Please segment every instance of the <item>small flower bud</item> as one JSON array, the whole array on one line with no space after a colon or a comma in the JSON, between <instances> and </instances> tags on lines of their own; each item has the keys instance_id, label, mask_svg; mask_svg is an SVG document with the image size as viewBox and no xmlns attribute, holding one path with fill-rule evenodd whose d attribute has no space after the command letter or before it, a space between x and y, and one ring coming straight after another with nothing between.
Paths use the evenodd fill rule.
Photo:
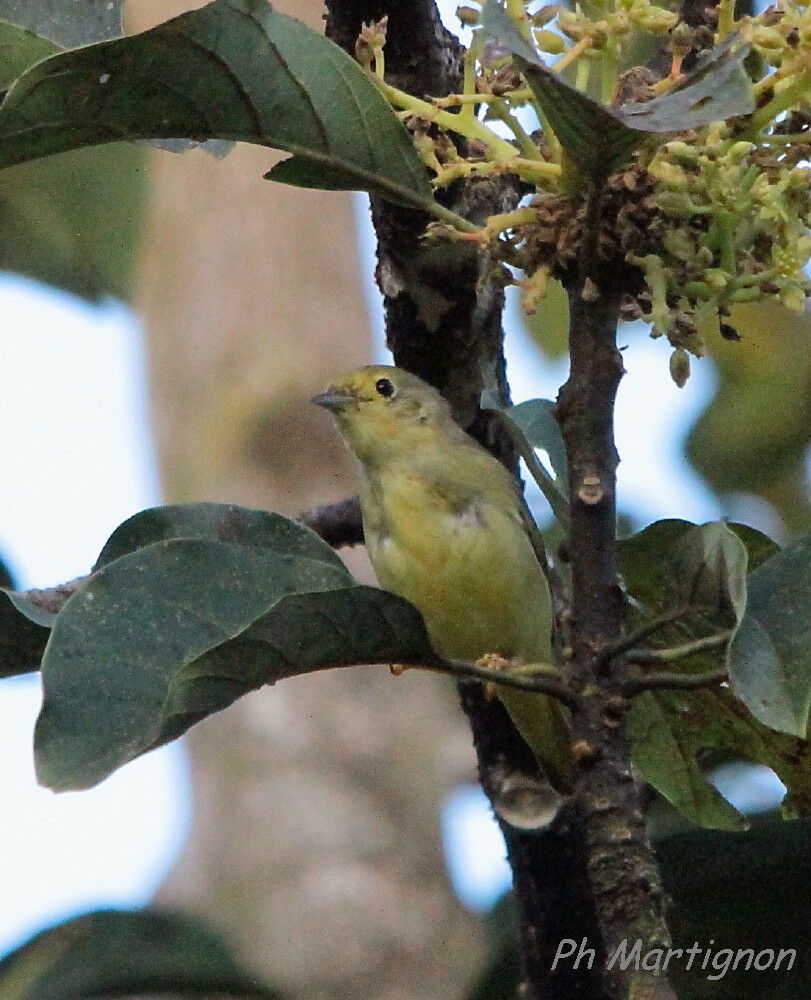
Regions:
<instances>
[{"instance_id":1,"label":"small flower bud","mask_svg":"<svg viewBox=\"0 0 811 1000\"><path fill-rule=\"evenodd\" d=\"M755 28L752 33L752 42L755 47L760 49L781 51L785 45L785 40L777 28L760 25Z\"/></svg>"},{"instance_id":2,"label":"small flower bud","mask_svg":"<svg viewBox=\"0 0 811 1000\"><path fill-rule=\"evenodd\" d=\"M727 154L729 158L735 161L739 161L749 154L755 147L753 143L746 141L738 141L731 146Z\"/></svg>"},{"instance_id":3,"label":"small flower bud","mask_svg":"<svg viewBox=\"0 0 811 1000\"><path fill-rule=\"evenodd\" d=\"M662 211L670 215L681 217L688 217L695 214L695 206L687 193L683 192L667 191L662 191L656 193L653 197L656 203Z\"/></svg>"},{"instance_id":4,"label":"small flower bud","mask_svg":"<svg viewBox=\"0 0 811 1000\"><path fill-rule=\"evenodd\" d=\"M649 166L648 171L651 175L671 189L677 191L686 191L688 187L688 178L684 170L680 167L664 159L655 159Z\"/></svg>"},{"instance_id":5,"label":"small flower bud","mask_svg":"<svg viewBox=\"0 0 811 1000\"><path fill-rule=\"evenodd\" d=\"M690 237L687 230L680 228L669 228L664 231L662 238L663 244L668 253L680 260L685 261L691 260L694 255L695 249L694 241Z\"/></svg>"},{"instance_id":6,"label":"small flower bud","mask_svg":"<svg viewBox=\"0 0 811 1000\"><path fill-rule=\"evenodd\" d=\"M636 27L654 34L663 34L668 32L676 26L679 18L678 14L660 7L652 5L638 12L631 12L631 20Z\"/></svg>"},{"instance_id":7,"label":"small flower bud","mask_svg":"<svg viewBox=\"0 0 811 1000\"><path fill-rule=\"evenodd\" d=\"M671 354L669 364L671 378L680 389L685 385L690 375L690 359L688 353L682 348L676 348Z\"/></svg>"},{"instance_id":8,"label":"small flower bud","mask_svg":"<svg viewBox=\"0 0 811 1000\"><path fill-rule=\"evenodd\" d=\"M462 24L469 26L478 26L480 19L480 12L473 8L461 6L456 9L456 16Z\"/></svg>"},{"instance_id":9,"label":"small flower bud","mask_svg":"<svg viewBox=\"0 0 811 1000\"><path fill-rule=\"evenodd\" d=\"M549 23L558 15L561 7L557 4L549 4L542 7L531 16L531 22L536 27L542 27Z\"/></svg>"},{"instance_id":10,"label":"small flower bud","mask_svg":"<svg viewBox=\"0 0 811 1000\"><path fill-rule=\"evenodd\" d=\"M533 32L537 46L543 52L555 55L561 54L567 49L563 38L558 34L552 31L541 29Z\"/></svg>"},{"instance_id":11,"label":"small flower bud","mask_svg":"<svg viewBox=\"0 0 811 1000\"><path fill-rule=\"evenodd\" d=\"M670 157L678 159L688 163L692 163L696 161L698 157L698 153L694 147L683 141L679 140L675 140L665 144L664 149Z\"/></svg>"},{"instance_id":12,"label":"small flower bud","mask_svg":"<svg viewBox=\"0 0 811 1000\"><path fill-rule=\"evenodd\" d=\"M724 292L729 284L730 280L730 275L725 271L719 268L705 268L703 276L704 281L709 287L717 292Z\"/></svg>"}]
</instances>

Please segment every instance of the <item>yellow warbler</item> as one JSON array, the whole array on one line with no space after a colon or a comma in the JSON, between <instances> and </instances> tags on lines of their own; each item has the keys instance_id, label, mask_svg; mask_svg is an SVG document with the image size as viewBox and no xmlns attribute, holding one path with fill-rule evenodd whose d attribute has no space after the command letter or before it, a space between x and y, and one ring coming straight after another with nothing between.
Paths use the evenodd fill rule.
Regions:
<instances>
[{"instance_id":1,"label":"yellow warbler","mask_svg":"<svg viewBox=\"0 0 811 1000\"><path fill-rule=\"evenodd\" d=\"M549 590L528 530L531 522L516 480L503 466L455 423L444 397L421 379L394 366L366 366L347 373L312 401L332 411L342 435L363 468L360 500L367 550L381 586L407 599L422 613L434 648L445 657L475 660L491 653L528 663L550 663L551 605ZM571 768L567 730L560 706L547 696L498 687L499 695L522 734L539 756L556 785L565 790L570 783Z\"/></svg>"}]
</instances>

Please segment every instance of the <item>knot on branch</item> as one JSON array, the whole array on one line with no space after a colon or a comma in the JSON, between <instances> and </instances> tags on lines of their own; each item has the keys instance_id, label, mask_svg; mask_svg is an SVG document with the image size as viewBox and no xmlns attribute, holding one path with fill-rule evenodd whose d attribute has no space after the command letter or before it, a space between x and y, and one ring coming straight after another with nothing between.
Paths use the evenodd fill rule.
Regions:
<instances>
[{"instance_id":1,"label":"knot on branch","mask_svg":"<svg viewBox=\"0 0 811 1000\"><path fill-rule=\"evenodd\" d=\"M598 505L605 498L605 489L601 476L592 471L582 475L577 486L577 496L580 501L590 506Z\"/></svg>"}]
</instances>

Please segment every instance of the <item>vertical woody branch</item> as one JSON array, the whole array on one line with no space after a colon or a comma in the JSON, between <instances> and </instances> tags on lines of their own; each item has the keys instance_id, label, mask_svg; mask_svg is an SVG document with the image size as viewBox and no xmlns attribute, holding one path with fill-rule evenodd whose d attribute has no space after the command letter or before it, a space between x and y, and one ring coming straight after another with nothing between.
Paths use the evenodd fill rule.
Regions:
<instances>
[{"instance_id":1,"label":"vertical woody branch","mask_svg":"<svg viewBox=\"0 0 811 1000\"><path fill-rule=\"evenodd\" d=\"M616 669L606 665L602 650L620 635L622 604L616 569L616 471L618 460L614 439L614 401L624 367L615 342L621 291L616 276L601 272L596 249L600 217L599 190L590 195L578 270L569 282L571 375L561 391L555 412L566 444L570 487L569 557L572 571L571 677L584 695L581 708L573 713L572 727L580 768L575 800L585 828L587 872L604 954L611 954L623 942L641 941L643 954L649 948L668 945L664 895L651 846L646 837L640 787L632 778L623 734L623 706ZM611 997L674 997L666 981L631 968L625 971L618 968L605 972L604 988Z\"/></svg>"},{"instance_id":2,"label":"vertical woody branch","mask_svg":"<svg viewBox=\"0 0 811 1000\"><path fill-rule=\"evenodd\" d=\"M464 242L428 243L423 238L429 217L373 197L372 215L377 237L377 281L384 298L387 341L397 364L422 376L448 397L458 421L492 445L491 423L480 414L478 403L484 384L482 372L489 374L488 388L506 402L508 394L503 362L501 318L503 299L501 284L482 274L483 255L476 246ZM326 30L328 37L351 53L363 23L387 17L386 80L417 96L443 96L461 88L459 41L443 27L434 0L326 0ZM513 207L520 195L514 182L507 178L456 185L438 196L457 212L475 222L483 222L487 215Z\"/></svg>"}]
</instances>

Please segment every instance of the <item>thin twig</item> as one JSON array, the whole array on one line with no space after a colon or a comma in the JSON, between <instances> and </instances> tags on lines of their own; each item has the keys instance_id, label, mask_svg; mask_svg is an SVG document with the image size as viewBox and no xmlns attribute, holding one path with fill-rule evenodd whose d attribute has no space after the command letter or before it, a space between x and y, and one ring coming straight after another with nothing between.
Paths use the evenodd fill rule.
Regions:
<instances>
[{"instance_id":1,"label":"thin twig","mask_svg":"<svg viewBox=\"0 0 811 1000\"><path fill-rule=\"evenodd\" d=\"M520 674L484 667L470 661L451 659L437 658L437 660L414 666L423 666L427 669L452 675L486 681L497 685L551 696L570 708L574 708L579 702L578 694L558 677L557 673L553 676L550 667L548 672L543 670L530 674Z\"/></svg>"},{"instance_id":2,"label":"thin twig","mask_svg":"<svg viewBox=\"0 0 811 1000\"><path fill-rule=\"evenodd\" d=\"M614 642L606 644L601 654L601 663L607 663L636 646L646 638L667 625L679 620L685 616L690 609L686 606L679 606L647 622L631 633L622 637Z\"/></svg>"},{"instance_id":3,"label":"thin twig","mask_svg":"<svg viewBox=\"0 0 811 1000\"><path fill-rule=\"evenodd\" d=\"M499 407L486 407L489 411L501 416L502 423L509 434L517 451L526 464L532 476L550 507L555 517L564 529L568 529L569 519L567 502L561 493L554 478L549 474L538 458L533 447L525 436Z\"/></svg>"},{"instance_id":4,"label":"thin twig","mask_svg":"<svg viewBox=\"0 0 811 1000\"><path fill-rule=\"evenodd\" d=\"M358 497L353 497L299 514L296 520L314 531L329 545L335 548L363 543L363 532ZM44 611L53 614L58 614L64 604L93 574L89 574L66 583L49 588L32 589L21 592L23 597Z\"/></svg>"},{"instance_id":5,"label":"thin twig","mask_svg":"<svg viewBox=\"0 0 811 1000\"><path fill-rule=\"evenodd\" d=\"M732 638L732 630L727 630L720 633L697 639L675 646L656 649L631 649L626 652L623 658L628 663L642 664L668 662L676 661L705 650L717 648L726 644Z\"/></svg>"},{"instance_id":6,"label":"thin twig","mask_svg":"<svg viewBox=\"0 0 811 1000\"><path fill-rule=\"evenodd\" d=\"M728 673L726 668L716 670L693 674L687 674L671 672L657 672L626 679L621 686L622 695L628 699L646 691L667 689L678 690L689 690L712 686L728 681Z\"/></svg>"},{"instance_id":7,"label":"thin twig","mask_svg":"<svg viewBox=\"0 0 811 1000\"><path fill-rule=\"evenodd\" d=\"M302 524L310 528L329 545L334 548L362 544L364 537L359 502L356 496L344 500L322 506L309 511L301 512L296 519Z\"/></svg>"},{"instance_id":8,"label":"thin twig","mask_svg":"<svg viewBox=\"0 0 811 1000\"><path fill-rule=\"evenodd\" d=\"M535 453L534 449L525 445L516 433L516 445L533 478L539 487L560 525L567 530L569 524L568 505L558 488L555 481L546 470Z\"/></svg>"}]
</instances>

